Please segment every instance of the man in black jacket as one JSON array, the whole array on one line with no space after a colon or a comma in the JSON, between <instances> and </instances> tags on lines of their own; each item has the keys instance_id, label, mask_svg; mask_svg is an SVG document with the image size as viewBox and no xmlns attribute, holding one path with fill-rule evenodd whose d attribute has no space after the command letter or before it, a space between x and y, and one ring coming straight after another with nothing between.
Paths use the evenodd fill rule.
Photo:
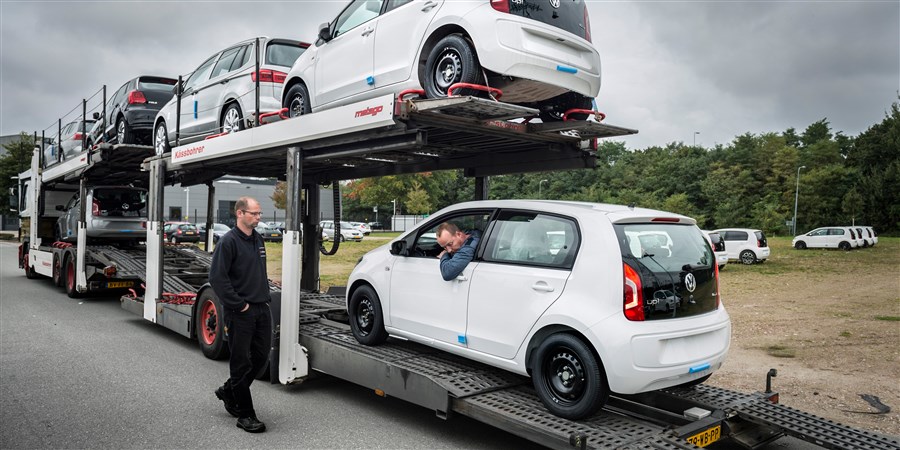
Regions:
<instances>
[{"instance_id":1,"label":"man in black jacket","mask_svg":"<svg viewBox=\"0 0 900 450\"><path fill-rule=\"evenodd\" d=\"M230 377L214 394L225 403L225 409L232 415L238 418L236 426L248 432L265 432L265 424L256 417L250 390L251 383L266 364L271 345L272 325L271 320L269 287L266 269L266 254L264 240L255 230L262 214L259 203L251 197L240 197L234 206L238 225L220 238L213 255L209 279L213 289L222 303L225 329L230 352Z\"/></svg>"}]
</instances>

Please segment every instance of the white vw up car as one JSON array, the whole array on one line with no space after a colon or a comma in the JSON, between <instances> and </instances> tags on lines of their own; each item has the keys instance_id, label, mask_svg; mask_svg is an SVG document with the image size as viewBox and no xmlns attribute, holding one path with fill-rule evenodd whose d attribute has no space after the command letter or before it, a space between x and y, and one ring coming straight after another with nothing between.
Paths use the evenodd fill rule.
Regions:
<instances>
[{"instance_id":1,"label":"white vw up car","mask_svg":"<svg viewBox=\"0 0 900 450\"><path fill-rule=\"evenodd\" d=\"M725 249L730 260L738 260L742 263L748 265L767 260L769 256L770 252L765 235L761 230L738 228L729 228L725 229L713 230L719 233L725 240Z\"/></svg>"},{"instance_id":2,"label":"white vw up car","mask_svg":"<svg viewBox=\"0 0 900 450\"><path fill-rule=\"evenodd\" d=\"M855 236L851 237L851 229L844 227L821 227L804 234L796 236L792 241L792 246L797 249L802 250L808 248L839 248L843 250L849 250L857 246Z\"/></svg>"},{"instance_id":3,"label":"white vw up car","mask_svg":"<svg viewBox=\"0 0 900 450\"><path fill-rule=\"evenodd\" d=\"M360 343L376 346L392 334L516 373L531 376L538 395L551 413L575 420L595 413L605 402L610 392L629 394L703 382L722 365L730 346L731 322L720 300L716 259L694 219L666 212L604 204L544 201L512 200L468 202L445 208L395 240L364 255L348 279L347 301L352 332ZM473 259L457 278L444 282L436 256L443 250L435 240L437 227L447 221L464 230L477 230L482 234Z\"/></svg>"}]
</instances>

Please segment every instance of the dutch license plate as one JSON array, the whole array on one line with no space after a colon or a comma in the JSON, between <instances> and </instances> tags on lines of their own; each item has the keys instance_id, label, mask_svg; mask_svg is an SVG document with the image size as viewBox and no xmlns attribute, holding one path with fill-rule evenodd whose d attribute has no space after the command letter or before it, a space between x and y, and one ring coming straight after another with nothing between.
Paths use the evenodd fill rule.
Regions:
<instances>
[{"instance_id":1,"label":"dutch license plate","mask_svg":"<svg viewBox=\"0 0 900 450\"><path fill-rule=\"evenodd\" d=\"M276 237L279 235L275 234L271 234L271 237Z\"/></svg>"},{"instance_id":2,"label":"dutch license plate","mask_svg":"<svg viewBox=\"0 0 900 450\"><path fill-rule=\"evenodd\" d=\"M125 281L121 282L108 282L106 287L109 288L129 288L133 286L133 282L129 281Z\"/></svg>"},{"instance_id":3,"label":"dutch license plate","mask_svg":"<svg viewBox=\"0 0 900 450\"><path fill-rule=\"evenodd\" d=\"M716 425L716 426L708 429L702 432L688 437L686 441L700 447L705 447L717 441L721 436L721 425Z\"/></svg>"}]
</instances>

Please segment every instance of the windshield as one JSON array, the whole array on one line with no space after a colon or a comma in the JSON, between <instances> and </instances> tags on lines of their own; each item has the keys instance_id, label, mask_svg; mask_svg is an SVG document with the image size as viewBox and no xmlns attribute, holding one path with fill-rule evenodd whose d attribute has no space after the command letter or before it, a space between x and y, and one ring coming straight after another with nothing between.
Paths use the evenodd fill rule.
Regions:
<instances>
[{"instance_id":1,"label":"windshield","mask_svg":"<svg viewBox=\"0 0 900 450\"><path fill-rule=\"evenodd\" d=\"M107 189L95 189L93 192L93 201L92 212L94 216L109 217L142 217L146 216L147 191L142 189L126 188L111 188Z\"/></svg>"}]
</instances>

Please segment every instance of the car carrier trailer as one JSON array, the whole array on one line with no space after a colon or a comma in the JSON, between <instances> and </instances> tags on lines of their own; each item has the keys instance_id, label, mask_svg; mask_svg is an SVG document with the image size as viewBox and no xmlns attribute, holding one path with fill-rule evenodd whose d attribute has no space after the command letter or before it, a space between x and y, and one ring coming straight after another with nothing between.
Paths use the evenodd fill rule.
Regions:
<instances>
[{"instance_id":1,"label":"car carrier trailer","mask_svg":"<svg viewBox=\"0 0 900 450\"><path fill-rule=\"evenodd\" d=\"M358 344L346 325L347 313L343 297L318 293L319 233L302 233L298 230L315 230L320 202L318 186L347 179L458 168L476 181L476 199L487 198L489 175L595 167L597 138L627 135L637 131L590 121L530 124L534 110L472 97L409 101L402 96L388 96L278 122L184 146L176 146L169 153L148 158L142 165L149 174L150 202L144 262L129 257L145 288L121 296L122 307L187 337L197 339L206 356L217 359L225 355L219 320L222 306L206 282L210 260L209 254L193 247L164 245L162 231L165 184L208 184L225 174L285 179L288 184L287 219L283 241L282 286L272 284L274 336L268 374L269 380L283 384L299 383L315 373L328 374L372 389L377 395L397 397L433 411L444 419L460 414L553 448L697 448L727 438L745 448L757 448L788 434L825 448L900 448L897 438L854 429L778 404L778 394L769 389L774 370L769 372L766 392L746 394L704 385L626 396L613 395L602 411L588 419L576 422L551 415L538 400L529 379L394 337L382 346L370 347ZM209 189L209 205L213 205L214 189Z\"/></svg>"}]
</instances>

